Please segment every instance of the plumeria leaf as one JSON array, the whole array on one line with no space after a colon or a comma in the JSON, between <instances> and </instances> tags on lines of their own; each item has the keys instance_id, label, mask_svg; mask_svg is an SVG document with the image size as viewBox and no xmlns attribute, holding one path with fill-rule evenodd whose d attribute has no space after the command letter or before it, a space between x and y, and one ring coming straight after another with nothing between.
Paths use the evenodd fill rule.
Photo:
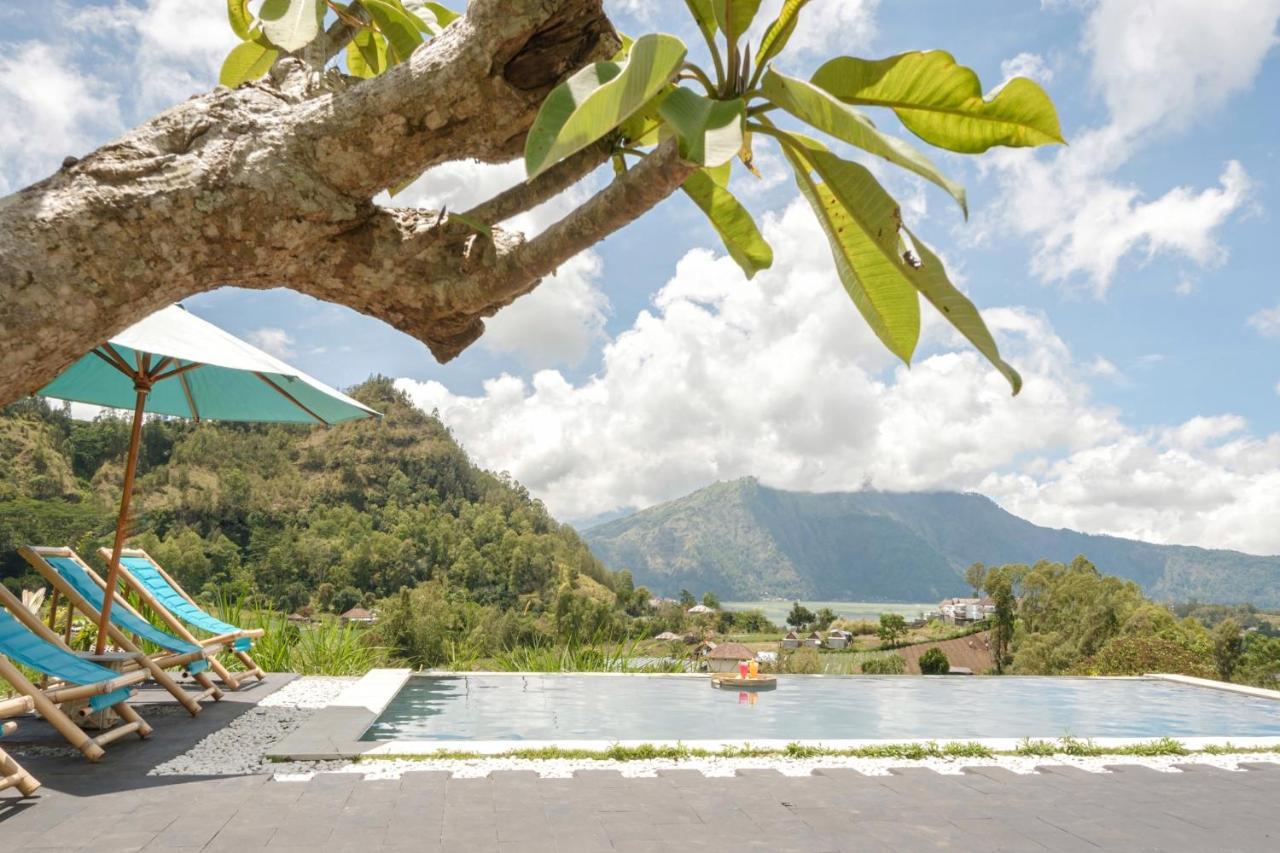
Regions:
<instances>
[{"instance_id":1,"label":"plumeria leaf","mask_svg":"<svg viewBox=\"0 0 1280 853\"><path fill-rule=\"evenodd\" d=\"M902 272L907 263L898 253L899 212L896 204L864 166L841 159L822 148L806 144L793 134L782 146L795 171L798 186L813 209L829 241L839 277L860 313L889 350L909 364L919 337L920 315L918 294Z\"/></svg>"},{"instance_id":2,"label":"plumeria leaf","mask_svg":"<svg viewBox=\"0 0 1280 853\"><path fill-rule=\"evenodd\" d=\"M724 101L708 99L684 88L675 88L662 102L658 111L662 118L671 125L679 139L681 157L688 161L712 167L728 162L742 150L745 104L740 98Z\"/></svg>"},{"instance_id":3,"label":"plumeria leaf","mask_svg":"<svg viewBox=\"0 0 1280 853\"><path fill-rule=\"evenodd\" d=\"M368 29L361 29L356 32L346 48L348 70L352 75L364 78L374 77L382 73L388 66L387 53L387 42L381 34Z\"/></svg>"},{"instance_id":4,"label":"plumeria leaf","mask_svg":"<svg viewBox=\"0 0 1280 853\"><path fill-rule=\"evenodd\" d=\"M388 62L393 65L406 61L413 52L423 41L421 19L405 10L397 4L383 0L361 0L362 4L386 40Z\"/></svg>"},{"instance_id":5,"label":"plumeria leaf","mask_svg":"<svg viewBox=\"0 0 1280 853\"><path fill-rule=\"evenodd\" d=\"M237 37L245 41L251 40L251 34L253 17L248 7L249 0L227 0L227 9L229 22Z\"/></svg>"},{"instance_id":6,"label":"plumeria leaf","mask_svg":"<svg viewBox=\"0 0 1280 853\"><path fill-rule=\"evenodd\" d=\"M765 65L780 53L789 40L796 27L801 10L810 0L786 0L777 17L770 25L761 40L756 61L758 69L763 69Z\"/></svg>"},{"instance_id":7,"label":"plumeria leaf","mask_svg":"<svg viewBox=\"0 0 1280 853\"><path fill-rule=\"evenodd\" d=\"M808 82L782 74L772 69L763 76L762 89L766 98L787 112L809 125L910 171L938 185L954 198L967 218L967 202L964 188L943 175L925 155L904 140L881 132L861 113L838 100L828 92Z\"/></svg>"},{"instance_id":8,"label":"plumeria leaf","mask_svg":"<svg viewBox=\"0 0 1280 853\"><path fill-rule=\"evenodd\" d=\"M1015 396L1019 393L1023 381L1018 372L1001 357L994 339L974 304L950 282L942 262L916 235L904 226L904 230L913 244L916 263L908 263L907 276L919 291L944 317L952 326L974 345L1009 382Z\"/></svg>"},{"instance_id":9,"label":"plumeria leaf","mask_svg":"<svg viewBox=\"0 0 1280 853\"><path fill-rule=\"evenodd\" d=\"M246 41L232 49L224 61L219 74L219 84L234 88L246 82L260 78L269 70L279 54L279 50L265 41L259 32L256 40Z\"/></svg>"},{"instance_id":10,"label":"plumeria leaf","mask_svg":"<svg viewBox=\"0 0 1280 853\"><path fill-rule=\"evenodd\" d=\"M714 13L717 26L725 35L728 43L733 44L749 28L759 8L761 0L712 0L711 5Z\"/></svg>"},{"instance_id":11,"label":"plumeria leaf","mask_svg":"<svg viewBox=\"0 0 1280 853\"><path fill-rule=\"evenodd\" d=\"M326 7L323 0L264 0L259 15L264 34L271 44L287 52L296 51L312 41L320 33Z\"/></svg>"},{"instance_id":12,"label":"plumeria leaf","mask_svg":"<svg viewBox=\"0 0 1280 853\"><path fill-rule=\"evenodd\" d=\"M727 180L727 169L716 175L713 170L701 169L686 179L682 189L706 215L721 238L728 253L750 280L759 270L770 268L773 258L772 249L761 235L749 213L725 187Z\"/></svg>"},{"instance_id":13,"label":"plumeria leaf","mask_svg":"<svg viewBox=\"0 0 1280 853\"><path fill-rule=\"evenodd\" d=\"M847 57L833 59L821 66L812 78L813 84L849 104L892 108L907 129L931 144L960 153L979 153L995 146L1025 147L1064 142L1055 108L1045 92L1028 78L1014 78L990 101L984 99L978 77L971 69L958 65L950 54L943 51L906 53L876 61Z\"/></svg>"},{"instance_id":14,"label":"plumeria leaf","mask_svg":"<svg viewBox=\"0 0 1280 853\"><path fill-rule=\"evenodd\" d=\"M554 89L544 101L526 139L525 159L528 176L533 177L560 160L584 148L612 131L647 103L672 81L687 52L683 42L668 34L650 34L635 40L626 63L602 62L585 67Z\"/></svg>"}]
</instances>

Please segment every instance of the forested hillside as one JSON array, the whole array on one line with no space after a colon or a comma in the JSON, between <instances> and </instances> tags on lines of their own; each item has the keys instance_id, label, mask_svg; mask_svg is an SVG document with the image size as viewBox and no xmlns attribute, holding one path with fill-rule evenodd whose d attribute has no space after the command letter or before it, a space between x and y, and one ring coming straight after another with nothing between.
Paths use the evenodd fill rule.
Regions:
<instances>
[{"instance_id":1,"label":"forested hillside","mask_svg":"<svg viewBox=\"0 0 1280 853\"><path fill-rule=\"evenodd\" d=\"M1040 527L1006 512L989 499L975 494L860 492L820 494L773 489L747 478L711 486L685 497L585 530L583 535L597 555L611 566L633 570L636 581L668 595L680 588L715 590L722 598L747 599L774 597L844 600L919 601L966 593L963 570L973 562L1032 564L1043 559L1065 562L1084 553L1107 573L1136 581L1147 594L1158 600L1251 603L1261 607L1280 607L1280 557L1258 557L1231 551L1173 546Z\"/></svg>"},{"instance_id":2,"label":"forested hillside","mask_svg":"<svg viewBox=\"0 0 1280 853\"><path fill-rule=\"evenodd\" d=\"M176 420L154 420L145 425L132 541L149 549L192 592L242 597L253 593L270 606L290 611L309 607L337 611L431 581L454 603L537 614L554 608L562 586L579 598L614 607L614 588L629 581L605 570L571 528L559 524L518 484L476 468L437 419L417 410L385 379L371 379L352 394L385 415L382 419L347 423L327 429L277 425L198 424ZM110 417L82 423L40 401L29 400L7 408L0 421L0 576L9 586L39 585L13 550L20 544L72 544L88 559L98 545L109 545L128 435L128 422Z\"/></svg>"}]
</instances>

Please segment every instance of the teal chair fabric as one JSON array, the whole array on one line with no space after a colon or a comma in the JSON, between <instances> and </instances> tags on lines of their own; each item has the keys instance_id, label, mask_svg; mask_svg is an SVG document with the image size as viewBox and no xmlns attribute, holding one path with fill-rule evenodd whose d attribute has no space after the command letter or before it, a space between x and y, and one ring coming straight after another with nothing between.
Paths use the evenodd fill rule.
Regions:
<instances>
[{"instance_id":1,"label":"teal chair fabric","mask_svg":"<svg viewBox=\"0 0 1280 853\"><path fill-rule=\"evenodd\" d=\"M87 660L61 647L48 642L30 631L6 611L0 608L0 653L17 662L54 678L80 685L86 685L111 680L118 677L118 673ZM132 688L124 687L90 698L90 704L96 712L128 699Z\"/></svg>"},{"instance_id":2,"label":"teal chair fabric","mask_svg":"<svg viewBox=\"0 0 1280 853\"><path fill-rule=\"evenodd\" d=\"M162 631L123 607L113 606L110 613L110 621L121 630L138 636L159 647L178 654L201 651L201 647ZM104 603L104 591L86 572L77 561L69 557L45 556L46 562L55 568L66 583L87 600L90 605L100 612ZM186 669L193 674L206 670L208 662L202 659L192 662Z\"/></svg>"},{"instance_id":3,"label":"teal chair fabric","mask_svg":"<svg viewBox=\"0 0 1280 853\"><path fill-rule=\"evenodd\" d=\"M121 558L121 563L154 598L181 622L214 635L223 635L241 631L239 627L218 619L193 604L167 581L154 564L147 557L126 556ZM241 641L249 638L242 638L236 641L236 649L243 651L252 646L250 641L242 648Z\"/></svg>"}]
</instances>

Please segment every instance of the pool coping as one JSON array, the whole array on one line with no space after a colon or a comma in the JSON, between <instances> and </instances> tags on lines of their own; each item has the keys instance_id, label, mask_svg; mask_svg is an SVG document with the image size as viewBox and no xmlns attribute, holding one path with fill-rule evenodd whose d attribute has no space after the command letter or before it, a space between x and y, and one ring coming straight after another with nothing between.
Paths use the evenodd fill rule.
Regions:
<instances>
[{"instance_id":1,"label":"pool coping","mask_svg":"<svg viewBox=\"0 0 1280 853\"><path fill-rule=\"evenodd\" d=\"M516 750L557 749L602 751L612 746L684 747L714 752L747 747L778 751L793 743L829 750L849 750L891 744L945 743L958 740L996 751L1014 751L1024 738L956 738L952 737L871 739L635 740L600 739L580 740L418 740L364 741L360 739L415 672L409 669L374 669L342 692L340 696L266 751L268 761L317 761L371 759L463 752L497 756ZM1141 676L1071 676L1099 680L1161 680L1280 701L1280 691L1178 675L1155 673ZM1231 746L1248 749L1280 746L1280 736L1201 736L1176 738L1189 750ZM580 676L585 673L453 672L427 671L416 674L459 676L472 675L524 677ZM594 677L708 678L705 673L588 673ZM1118 749L1152 741L1152 737L1133 738L1090 738L1099 747ZM818 674L804 678L911 678L948 676L826 676Z\"/></svg>"}]
</instances>

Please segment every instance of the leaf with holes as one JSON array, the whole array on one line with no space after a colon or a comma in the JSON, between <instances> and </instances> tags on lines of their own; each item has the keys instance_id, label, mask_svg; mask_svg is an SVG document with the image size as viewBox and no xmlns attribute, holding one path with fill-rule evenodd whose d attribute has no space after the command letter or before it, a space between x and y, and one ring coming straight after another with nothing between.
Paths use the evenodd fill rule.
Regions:
<instances>
[{"instance_id":1,"label":"leaf with holes","mask_svg":"<svg viewBox=\"0 0 1280 853\"><path fill-rule=\"evenodd\" d=\"M909 364L919 337L920 315L918 294L903 272L906 262L898 253L898 206L864 166L844 160L792 133L784 136L783 150L795 170L798 186L810 204L828 238L839 277L860 313L889 350ZM814 171L822 181L814 180Z\"/></svg>"},{"instance_id":2,"label":"leaf with holes","mask_svg":"<svg viewBox=\"0 0 1280 853\"><path fill-rule=\"evenodd\" d=\"M916 288L943 316L952 326L974 345L1009 382L1015 395L1019 393L1023 382L1019 373L1001 357L994 339L974 304L950 282L942 262L914 233L903 227L913 244L919 264L908 264L907 276Z\"/></svg>"},{"instance_id":3,"label":"leaf with holes","mask_svg":"<svg viewBox=\"0 0 1280 853\"><path fill-rule=\"evenodd\" d=\"M990 101L984 99L978 77L971 69L961 66L945 51L906 53L876 61L845 57L833 59L821 66L812 78L813 84L849 104L892 108L906 128L931 144L960 153L979 153L995 146L1026 147L1063 142L1055 108L1045 92L1031 80L1015 77Z\"/></svg>"}]
</instances>

